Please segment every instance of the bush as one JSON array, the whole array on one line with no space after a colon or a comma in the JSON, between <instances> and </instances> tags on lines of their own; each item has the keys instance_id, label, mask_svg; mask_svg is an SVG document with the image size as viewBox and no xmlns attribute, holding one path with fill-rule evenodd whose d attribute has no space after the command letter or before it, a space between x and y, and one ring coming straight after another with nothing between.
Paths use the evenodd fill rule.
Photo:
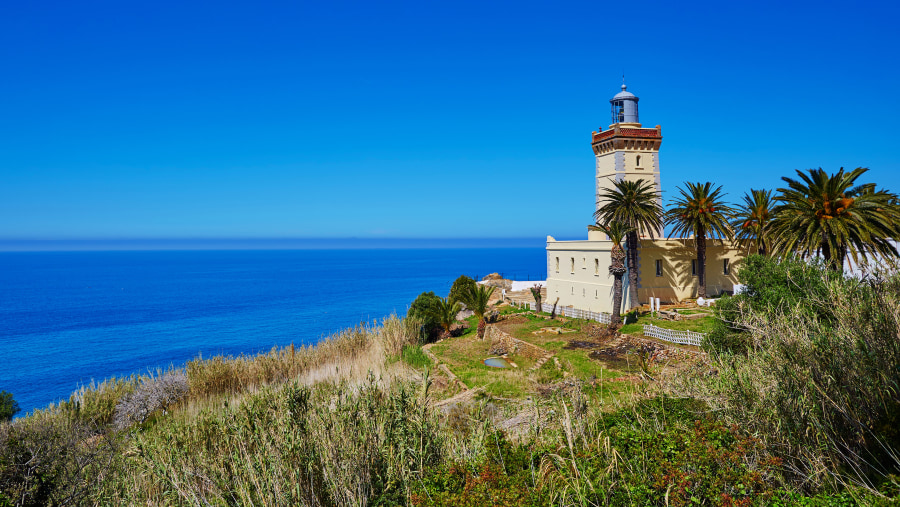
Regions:
<instances>
[{"instance_id":1,"label":"bush","mask_svg":"<svg viewBox=\"0 0 900 507\"><path fill-rule=\"evenodd\" d=\"M834 324L834 317L828 308L828 284L841 278L840 274L826 269L821 263L809 262L797 259L780 260L758 255L750 255L738 272L738 281L745 286L743 293L731 297L725 296L719 299L713 308L716 319L704 345L709 350L743 354L752 345L748 331L741 321L750 312L766 312L772 314L803 314L829 325Z\"/></svg>"},{"instance_id":2,"label":"bush","mask_svg":"<svg viewBox=\"0 0 900 507\"><path fill-rule=\"evenodd\" d=\"M177 371L167 373L158 377L145 379L141 385L137 387L133 393L124 396L117 405L114 417L114 426L119 429L124 429L133 424L142 423L153 413L160 410L164 410L169 406L179 400L189 392L189 385L185 372Z\"/></svg>"},{"instance_id":3,"label":"bush","mask_svg":"<svg viewBox=\"0 0 900 507\"><path fill-rule=\"evenodd\" d=\"M12 394L5 391L0 391L0 421L10 421L15 415L21 411L21 410L18 404L13 398Z\"/></svg>"},{"instance_id":4,"label":"bush","mask_svg":"<svg viewBox=\"0 0 900 507\"><path fill-rule=\"evenodd\" d=\"M42 505L71 505L94 504L86 500L98 482L116 462L119 450L115 439L97 433L97 429L66 417L45 413L40 413L0 427L0 506L6 501L11 505L35 506Z\"/></svg>"},{"instance_id":5,"label":"bush","mask_svg":"<svg viewBox=\"0 0 900 507\"><path fill-rule=\"evenodd\" d=\"M458 302L465 303L468 307L467 298L468 292L475 289L477 284L475 280L465 275L462 275L455 280L450 290L448 298L451 303Z\"/></svg>"},{"instance_id":6,"label":"bush","mask_svg":"<svg viewBox=\"0 0 900 507\"><path fill-rule=\"evenodd\" d=\"M900 473L900 342L900 274L864 280L846 279L822 267L799 266L790 262L779 265L769 261L760 263L779 285L763 289L763 278L735 315L734 326L744 330L751 346L740 360L728 354L711 355L716 376L698 378L697 395L704 397L734 423L740 424L753 433L767 436L771 448L779 450L798 480L808 484L853 482L875 489L890 475Z\"/></svg>"},{"instance_id":7,"label":"bush","mask_svg":"<svg viewBox=\"0 0 900 507\"><path fill-rule=\"evenodd\" d=\"M440 334L442 329L440 325L438 315L438 307L441 301L440 297L431 291L421 293L411 304L408 312L408 316L421 322L422 336L424 339L430 341L436 339Z\"/></svg>"}]
</instances>

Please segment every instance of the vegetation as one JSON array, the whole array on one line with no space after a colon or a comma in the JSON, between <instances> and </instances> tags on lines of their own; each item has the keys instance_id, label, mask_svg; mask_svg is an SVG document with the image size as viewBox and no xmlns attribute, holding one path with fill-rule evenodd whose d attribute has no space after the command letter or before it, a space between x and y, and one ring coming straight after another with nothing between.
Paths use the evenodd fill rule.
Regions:
<instances>
[{"instance_id":1,"label":"vegetation","mask_svg":"<svg viewBox=\"0 0 900 507\"><path fill-rule=\"evenodd\" d=\"M685 182L685 188L678 188L681 196L673 201L673 205L665 215L666 224L674 226L672 234L683 238L693 235L697 253L698 297L706 297L706 238L726 238L730 240L733 235L728 220L733 215L733 211L722 199L721 186L712 189L712 182L697 183Z\"/></svg>"},{"instance_id":2,"label":"vegetation","mask_svg":"<svg viewBox=\"0 0 900 507\"><path fill-rule=\"evenodd\" d=\"M430 291L422 293L412 302L408 311L407 315L421 322L422 329L421 333L423 338L428 341L432 341L440 335L442 329L440 321L440 310L441 298L433 292Z\"/></svg>"},{"instance_id":3,"label":"vegetation","mask_svg":"<svg viewBox=\"0 0 900 507\"><path fill-rule=\"evenodd\" d=\"M467 292L466 299L466 303L468 308L473 311L478 320L478 325L477 330L479 338L483 339L486 325L485 320L485 313L487 312L490 298L493 294L495 287L483 285L478 285Z\"/></svg>"},{"instance_id":4,"label":"vegetation","mask_svg":"<svg viewBox=\"0 0 900 507\"><path fill-rule=\"evenodd\" d=\"M772 235L776 240L773 246L778 253L785 255L796 253L805 258L820 255L833 270L842 271L847 256L857 263L868 260L874 253L891 260L897 258L899 253L889 240L900 236L900 208L897 195L884 190L878 190L873 183L856 185L856 180L869 169L859 168L845 173L843 168L831 176L820 168L807 173L797 170L800 181L782 177L789 187L780 189L772 227Z\"/></svg>"},{"instance_id":5,"label":"vegetation","mask_svg":"<svg viewBox=\"0 0 900 507\"><path fill-rule=\"evenodd\" d=\"M900 288L900 274L880 274L861 280L845 278L825 265L753 255L737 273L747 292L718 301L713 317L664 323L672 328L702 330L723 325L744 347L709 340L705 356L680 346L663 361L655 361L646 348L658 343L636 337L595 338L596 322L511 312L497 325L515 337L555 355L539 365L533 356L512 350L509 357L519 368L496 369L483 365L492 345L476 338L474 328L436 344L420 345L421 319L388 317L378 326L358 326L311 347L287 347L256 356L198 358L183 369L89 385L62 403L0 425L0 505L835 505L881 505L900 500ZM442 374L447 367L471 389L462 391ZM656 320L641 314L633 327ZM429 353L440 360L442 370L435 369Z\"/></svg>"},{"instance_id":6,"label":"vegetation","mask_svg":"<svg viewBox=\"0 0 900 507\"><path fill-rule=\"evenodd\" d=\"M20 410L18 403L14 399L12 394L5 391L0 391L0 422L11 420Z\"/></svg>"},{"instance_id":7,"label":"vegetation","mask_svg":"<svg viewBox=\"0 0 900 507\"><path fill-rule=\"evenodd\" d=\"M618 326L621 322L621 317L620 312L621 308L623 285L623 277L626 271L625 264L626 254L621 245L622 240L634 229L619 222L611 222L609 226L605 228L592 227L593 231L599 229L605 231L613 244L611 251L611 263L608 269L610 274L614 277L612 309L610 323L611 328Z\"/></svg>"},{"instance_id":8,"label":"vegetation","mask_svg":"<svg viewBox=\"0 0 900 507\"><path fill-rule=\"evenodd\" d=\"M735 232L735 238L744 246L755 245L758 255L765 255L770 251L772 219L774 218L772 190L759 190L751 189L750 193L743 196L743 202L739 204L735 211L731 224L732 228Z\"/></svg>"},{"instance_id":9,"label":"vegetation","mask_svg":"<svg viewBox=\"0 0 900 507\"><path fill-rule=\"evenodd\" d=\"M434 309L436 313L437 320L443 331L443 337L449 337L453 326L457 321L457 315L461 309L460 303L453 301L449 298L440 298Z\"/></svg>"},{"instance_id":10,"label":"vegetation","mask_svg":"<svg viewBox=\"0 0 900 507\"><path fill-rule=\"evenodd\" d=\"M536 304L535 309L540 312L542 309L542 296L541 291L542 287L539 283L529 288L529 289L534 299Z\"/></svg>"},{"instance_id":11,"label":"vegetation","mask_svg":"<svg viewBox=\"0 0 900 507\"><path fill-rule=\"evenodd\" d=\"M448 297L451 302L456 302L465 303L468 293L475 288L477 284L475 280L465 275L460 275L454 282L451 287L450 292Z\"/></svg>"},{"instance_id":12,"label":"vegetation","mask_svg":"<svg viewBox=\"0 0 900 507\"><path fill-rule=\"evenodd\" d=\"M693 375L690 395L707 402L726 419L739 424L758 435L766 435L767 445L784 460L787 476L812 488L856 484L875 490L896 488L900 471L900 384L900 274L880 275L861 280L841 277L833 269L796 262L779 263L756 256L740 273L749 283L749 293L734 297L725 312L731 330L743 336L744 349L734 351L733 340L710 344L714 353L709 367L716 372L714 376Z\"/></svg>"},{"instance_id":13,"label":"vegetation","mask_svg":"<svg viewBox=\"0 0 900 507\"><path fill-rule=\"evenodd\" d=\"M594 218L599 225L606 227L615 221L631 228L626 237L627 270L629 275L629 289L630 309L639 306L638 295L638 273L637 268L638 262L639 234L644 233L652 237L662 229L663 210L659 203L660 197L653 182L640 179L636 181L613 181L613 188L607 189L598 196L598 202L603 203L595 213Z\"/></svg>"}]
</instances>

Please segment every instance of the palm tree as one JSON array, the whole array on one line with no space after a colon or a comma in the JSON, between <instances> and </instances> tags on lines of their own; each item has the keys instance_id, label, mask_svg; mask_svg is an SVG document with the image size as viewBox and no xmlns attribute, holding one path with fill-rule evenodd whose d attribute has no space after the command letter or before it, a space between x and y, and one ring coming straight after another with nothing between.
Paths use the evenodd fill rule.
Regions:
<instances>
[{"instance_id":1,"label":"palm tree","mask_svg":"<svg viewBox=\"0 0 900 507\"><path fill-rule=\"evenodd\" d=\"M434 308L435 310L435 316L438 322L444 331L443 334L446 337L450 335L451 329L457 320L457 314L461 311L461 306L459 302L453 301L449 298L440 298Z\"/></svg>"},{"instance_id":2,"label":"palm tree","mask_svg":"<svg viewBox=\"0 0 900 507\"><path fill-rule=\"evenodd\" d=\"M735 234L735 238L743 245L755 244L759 255L766 255L769 251L771 222L773 218L773 207L772 190L759 190L751 189L750 193L744 193L743 202L738 206L731 224Z\"/></svg>"},{"instance_id":3,"label":"palm tree","mask_svg":"<svg viewBox=\"0 0 900 507\"><path fill-rule=\"evenodd\" d=\"M679 237L684 238L694 234L697 256L698 297L706 297L706 279L705 275L706 243L707 237L732 239L732 231L727 220L735 213L722 199L721 186L712 189L712 182L700 183L685 182L686 189L678 187L681 196L672 202L673 207L666 212L665 224L674 226L672 234Z\"/></svg>"},{"instance_id":4,"label":"palm tree","mask_svg":"<svg viewBox=\"0 0 900 507\"><path fill-rule=\"evenodd\" d=\"M615 327L621 323L621 316L620 312L622 300L623 278L626 268L625 266L626 254L621 245L622 241L632 229L630 227L618 222L612 222L609 226L605 228L593 226L588 227L592 230L600 230L606 233L613 243L611 251L611 263L609 267L609 273L614 276L613 297L613 306L610 321L610 328Z\"/></svg>"},{"instance_id":5,"label":"palm tree","mask_svg":"<svg viewBox=\"0 0 900 507\"><path fill-rule=\"evenodd\" d=\"M655 233L662 228L663 211L659 201L660 197L652 182L641 179L634 181L613 181L613 188L608 188L598 196L598 203L603 203L594 214L594 219L604 228L614 222L618 222L632 229L626 235L627 268L629 277L629 290L630 308L638 307L638 260L639 234L644 233L653 238Z\"/></svg>"},{"instance_id":6,"label":"palm tree","mask_svg":"<svg viewBox=\"0 0 900 507\"><path fill-rule=\"evenodd\" d=\"M877 190L873 183L854 186L857 179L869 169L860 167L846 173L842 167L836 174L829 175L820 168L808 170L808 174L797 170L800 181L782 177L789 187L777 189L782 194L775 198L780 203L775 209L775 218L772 225L773 247L780 254L796 253L805 258L820 255L833 270L841 271L848 254L855 262L868 261L870 255L877 254L885 258L897 259L898 253L890 240L900 237L900 207L897 195L883 190Z\"/></svg>"},{"instance_id":7,"label":"palm tree","mask_svg":"<svg viewBox=\"0 0 900 507\"><path fill-rule=\"evenodd\" d=\"M495 289L495 287L483 285L478 285L474 287L470 287L466 294L466 304L468 309L472 310L475 315L479 320L477 331L479 338L483 339L486 325L484 317L488 307L489 300Z\"/></svg>"}]
</instances>

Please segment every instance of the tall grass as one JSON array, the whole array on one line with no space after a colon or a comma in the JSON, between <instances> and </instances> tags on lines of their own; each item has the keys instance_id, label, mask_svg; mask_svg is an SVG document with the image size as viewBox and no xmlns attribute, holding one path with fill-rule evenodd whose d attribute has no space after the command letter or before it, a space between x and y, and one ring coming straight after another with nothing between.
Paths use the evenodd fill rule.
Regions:
<instances>
[{"instance_id":1,"label":"tall grass","mask_svg":"<svg viewBox=\"0 0 900 507\"><path fill-rule=\"evenodd\" d=\"M793 307L741 305L733 326L742 329L750 346L745 354L720 349L712 353L710 363L686 385L688 394L703 399L727 419L763 437L769 447L777 451L796 480L812 490L823 485L859 485L874 491L896 480L900 470L900 277L897 273L862 280L837 278L822 270L816 283L820 290L803 293L794 306L812 310L795 311Z\"/></svg>"}]
</instances>

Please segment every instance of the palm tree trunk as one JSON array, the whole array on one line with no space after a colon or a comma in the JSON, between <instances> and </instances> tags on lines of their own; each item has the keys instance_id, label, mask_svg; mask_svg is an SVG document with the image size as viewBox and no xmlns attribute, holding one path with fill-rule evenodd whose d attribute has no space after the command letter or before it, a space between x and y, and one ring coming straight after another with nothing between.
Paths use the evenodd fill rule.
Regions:
<instances>
[{"instance_id":1,"label":"palm tree trunk","mask_svg":"<svg viewBox=\"0 0 900 507\"><path fill-rule=\"evenodd\" d=\"M841 258L841 252L832 252L830 245L827 241L823 241L821 246L822 256L826 266L834 271L843 272L843 258Z\"/></svg>"},{"instance_id":2,"label":"palm tree trunk","mask_svg":"<svg viewBox=\"0 0 900 507\"><path fill-rule=\"evenodd\" d=\"M614 275L613 300L613 304L612 313L610 321L610 326L618 326L621 322L621 316L620 312L622 300L623 278L623 274Z\"/></svg>"},{"instance_id":3,"label":"palm tree trunk","mask_svg":"<svg viewBox=\"0 0 900 507\"><path fill-rule=\"evenodd\" d=\"M707 298L705 269L706 253L706 243L705 232L701 231L696 237L697 258L698 290L698 297Z\"/></svg>"},{"instance_id":4,"label":"palm tree trunk","mask_svg":"<svg viewBox=\"0 0 900 507\"><path fill-rule=\"evenodd\" d=\"M626 238L627 254L627 266L629 281L629 295L630 309L639 306L638 295L638 273L637 269L638 259L638 248L639 242L636 230L628 233Z\"/></svg>"}]
</instances>

